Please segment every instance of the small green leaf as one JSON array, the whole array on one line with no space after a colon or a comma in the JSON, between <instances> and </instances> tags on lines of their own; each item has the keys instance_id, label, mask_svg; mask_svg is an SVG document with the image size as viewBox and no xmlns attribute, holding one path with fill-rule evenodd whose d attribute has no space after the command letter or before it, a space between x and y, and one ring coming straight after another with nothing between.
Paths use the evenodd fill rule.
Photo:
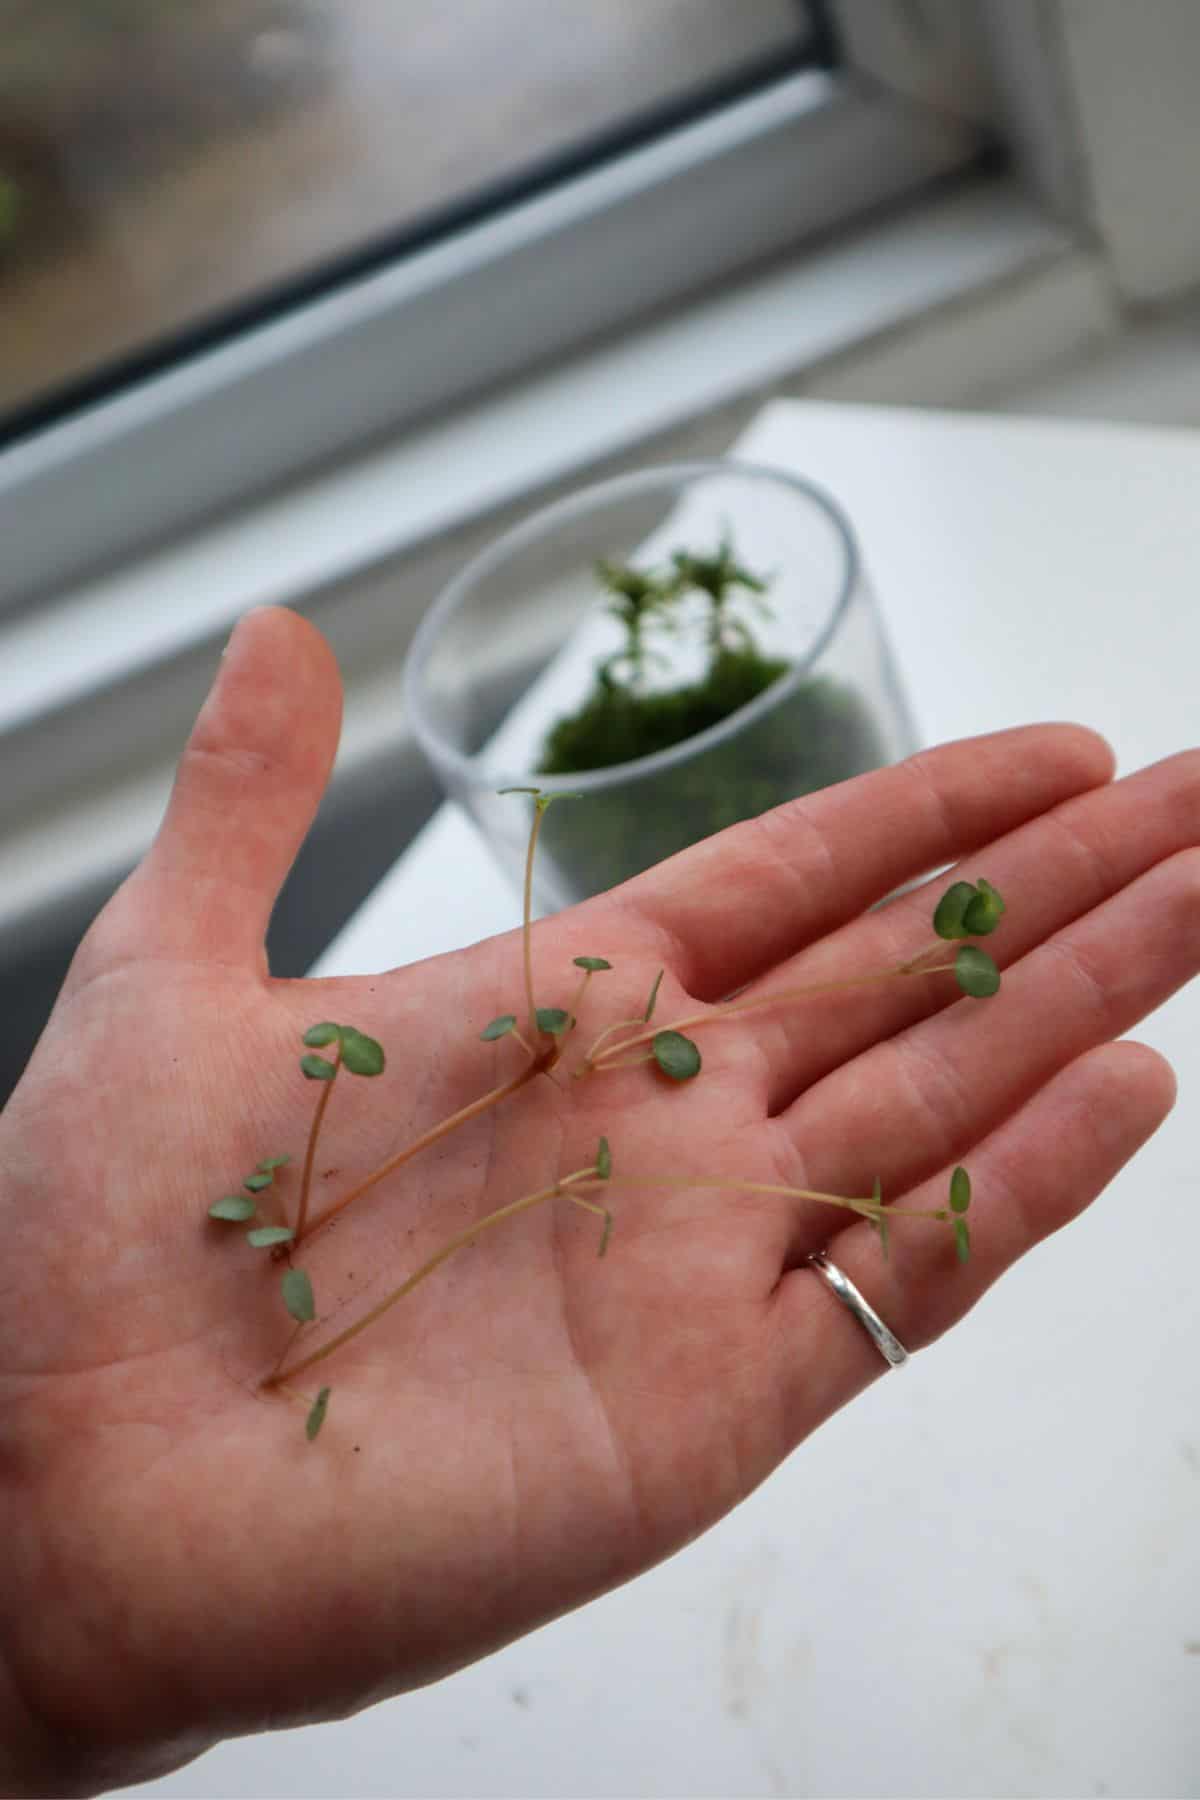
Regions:
<instances>
[{"instance_id":1,"label":"small green leaf","mask_svg":"<svg viewBox=\"0 0 1200 1800\"><path fill-rule=\"evenodd\" d=\"M969 1208L971 1197L971 1186L968 1174L964 1167L958 1165L953 1171L950 1182L950 1210L957 1215L965 1214Z\"/></svg>"},{"instance_id":2,"label":"small green leaf","mask_svg":"<svg viewBox=\"0 0 1200 1800\"><path fill-rule=\"evenodd\" d=\"M652 985L643 1016L643 1022L649 1022L654 1012L660 985L666 970L660 969L657 974Z\"/></svg>"},{"instance_id":3,"label":"small green leaf","mask_svg":"<svg viewBox=\"0 0 1200 1800\"><path fill-rule=\"evenodd\" d=\"M247 1241L253 1248L269 1247L291 1241L294 1237L294 1231L289 1227L269 1226L253 1229L247 1235Z\"/></svg>"},{"instance_id":4,"label":"small green leaf","mask_svg":"<svg viewBox=\"0 0 1200 1800\"><path fill-rule=\"evenodd\" d=\"M270 1187L273 1182L273 1173L256 1173L245 1178L243 1186L252 1193L258 1193Z\"/></svg>"},{"instance_id":5,"label":"small green leaf","mask_svg":"<svg viewBox=\"0 0 1200 1800\"><path fill-rule=\"evenodd\" d=\"M289 1164L291 1159L289 1155L284 1155L261 1160L257 1166L258 1170L265 1173L270 1173Z\"/></svg>"},{"instance_id":6,"label":"small green leaf","mask_svg":"<svg viewBox=\"0 0 1200 1800\"><path fill-rule=\"evenodd\" d=\"M607 1138L602 1136L599 1141L596 1159L596 1169L600 1178L606 1180L611 1177L611 1154Z\"/></svg>"},{"instance_id":7,"label":"small green leaf","mask_svg":"<svg viewBox=\"0 0 1200 1800\"><path fill-rule=\"evenodd\" d=\"M498 1016L490 1021L480 1034L480 1038L485 1041L494 1041L512 1032L516 1025L516 1015L508 1014Z\"/></svg>"},{"instance_id":8,"label":"small green leaf","mask_svg":"<svg viewBox=\"0 0 1200 1800\"><path fill-rule=\"evenodd\" d=\"M974 945L961 945L956 954L954 971L957 982L963 993L976 998L990 997L998 991L1001 983L1000 972L991 957Z\"/></svg>"},{"instance_id":9,"label":"small green leaf","mask_svg":"<svg viewBox=\"0 0 1200 1800\"><path fill-rule=\"evenodd\" d=\"M592 972L610 970L613 964L603 957L583 956L578 956L573 959L574 966Z\"/></svg>"},{"instance_id":10,"label":"small green leaf","mask_svg":"<svg viewBox=\"0 0 1200 1800\"><path fill-rule=\"evenodd\" d=\"M208 1208L208 1215L214 1219L237 1222L244 1222L254 1217L257 1209L255 1201L244 1195L227 1195L216 1201Z\"/></svg>"},{"instance_id":11,"label":"small green leaf","mask_svg":"<svg viewBox=\"0 0 1200 1800\"><path fill-rule=\"evenodd\" d=\"M538 796L542 790L533 786L510 786L497 790L497 794L503 796L513 794L526 794Z\"/></svg>"},{"instance_id":12,"label":"small green leaf","mask_svg":"<svg viewBox=\"0 0 1200 1800\"><path fill-rule=\"evenodd\" d=\"M694 1042L679 1032L670 1029L659 1031L652 1040L652 1050L654 1058L661 1070L673 1080L682 1081L694 1078L701 1070L701 1055Z\"/></svg>"},{"instance_id":13,"label":"small green leaf","mask_svg":"<svg viewBox=\"0 0 1200 1800\"><path fill-rule=\"evenodd\" d=\"M938 902L933 915L933 929L943 939L954 939L968 936L969 932L965 922L965 912L977 896L975 885L960 880L949 887Z\"/></svg>"},{"instance_id":14,"label":"small green leaf","mask_svg":"<svg viewBox=\"0 0 1200 1800\"><path fill-rule=\"evenodd\" d=\"M956 1217L954 1221L954 1230L956 1250L958 1261L965 1264L969 1260L970 1250L969 1232L966 1218Z\"/></svg>"},{"instance_id":15,"label":"small green leaf","mask_svg":"<svg viewBox=\"0 0 1200 1800\"><path fill-rule=\"evenodd\" d=\"M980 879L977 884L977 892L964 911L963 921L970 935L986 935L995 929L1006 909L1005 902L997 890L985 880Z\"/></svg>"},{"instance_id":16,"label":"small green leaf","mask_svg":"<svg viewBox=\"0 0 1200 1800\"><path fill-rule=\"evenodd\" d=\"M614 1221L612 1212L606 1209L603 1229L598 1250L598 1258L602 1258L606 1252L611 1234Z\"/></svg>"},{"instance_id":17,"label":"small green leaf","mask_svg":"<svg viewBox=\"0 0 1200 1800\"><path fill-rule=\"evenodd\" d=\"M537 1008L536 1013L536 1020L539 1031L552 1036L563 1035L575 1022L567 1012L559 1008Z\"/></svg>"},{"instance_id":18,"label":"small green leaf","mask_svg":"<svg viewBox=\"0 0 1200 1800\"><path fill-rule=\"evenodd\" d=\"M300 1069L307 1079L327 1081L334 1079L337 1067L331 1062L316 1055L305 1055L299 1059Z\"/></svg>"},{"instance_id":19,"label":"small green leaf","mask_svg":"<svg viewBox=\"0 0 1200 1800\"><path fill-rule=\"evenodd\" d=\"M340 1026L331 1022L321 1022L307 1029L303 1035L302 1042L313 1049L326 1046L338 1040L340 1036Z\"/></svg>"},{"instance_id":20,"label":"small green leaf","mask_svg":"<svg viewBox=\"0 0 1200 1800\"><path fill-rule=\"evenodd\" d=\"M299 1323L308 1323L314 1321L316 1316L315 1302L310 1279L303 1270L290 1267L283 1276L281 1285L284 1301L290 1315Z\"/></svg>"},{"instance_id":21,"label":"small green leaf","mask_svg":"<svg viewBox=\"0 0 1200 1800\"><path fill-rule=\"evenodd\" d=\"M307 1416L305 1429L307 1438L311 1443L317 1436L325 1420L331 1389L328 1386L321 1388Z\"/></svg>"},{"instance_id":22,"label":"small green leaf","mask_svg":"<svg viewBox=\"0 0 1200 1800\"><path fill-rule=\"evenodd\" d=\"M538 792L535 803L538 813L545 813L552 804L561 799L584 798L582 791L571 791L563 790L550 793Z\"/></svg>"},{"instance_id":23,"label":"small green leaf","mask_svg":"<svg viewBox=\"0 0 1200 1800\"><path fill-rule=\"evenodd\" d=\"M382 1073L385 1067L385 1053L378 1041L349 1026L342 1028L341 1039L343 1064L351 1074L373 1078Z\"/></svg>"}]
</instances>

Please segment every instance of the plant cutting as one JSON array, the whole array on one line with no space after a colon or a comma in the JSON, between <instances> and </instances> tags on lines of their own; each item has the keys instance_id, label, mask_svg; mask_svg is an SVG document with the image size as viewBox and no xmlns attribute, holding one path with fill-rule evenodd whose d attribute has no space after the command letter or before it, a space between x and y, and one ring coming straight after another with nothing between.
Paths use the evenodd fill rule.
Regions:
<instances>
[{"instance_id":1,"label":"plant cutting","mask_svg":"<svg viewBox=\"0 0 1200 1800\"><path fill-rule=\"evenodd\" d=\"M727 534L712 555L702 556L680 548L673 553L667 567L658 571L602 560L596 566L597 579L612 597L608 609L625 631L625 644L596 665L593 686L576 712L559 719L547 735L539 773L561 776L636 760L672 746L719 722L763 692L791 666L784 658L764 656L739 606L740 599L753 595L764 610L769 581L743 567ZM704 659L699 675L689 682L653 682L655 668L672 673L672 660L659 646L691 636ZM701 607L686 611L687 600L702 599Z\"/></svg>"},{"instance_id":2,"label":"plant cutting","mask_svg":"<svg viewBox=\"0 0 1200 1800\"><path fill-rule=\"evenodd\" d=\"M588 808L556 808L546 821L539 850L538 899L552 911L607 890L724 828L797 797L901 759L914 748L912 727L849 523L828 496L789 473L729 460L665 466L598 483L551 505L503 535L456 575L417 629L405 670L405 704L416 738L447 791L463 804L516 876L522 847L494 795L511 783L585 789Z\"/></svg>"},{"instance_id":3,"label":"plant cutting","mask_svg":"<svg viewBox=\"0 0 1200 1800\"><path fill-rule=\"evenodd\" d=\"M593 1160L528 1193L507 1200L452 1236L358 1319L308 1352L296 1345L301 1333L320 1322L311 1275L292 1260L294 1253L340 1213L423 1151L540 1077L554 1080L558 1065L568 1062L571 1083L640 1067L669 1084L691 1083L703 1073L703 1052L695 1038L730 1020L873 984L950 975L963 995L983 1000L998 992L1001 977L994 960L971 939L991 934L1007 909L1000 893L986 880L956 880L941 894L931 919L935 938L898 963L833 980L785 987L749 998L734 998L661 1024L654 1023L664 971L658 970L640 1013L605 1024L576 1061L568 1055L593 978L611 972L614 964L601 954L574 956L575 977L565 1005L541 1005L534 964L532 933L533 868L539 835L553 803L579 797L530 787L510 790L533 800L526 858L522 931L523 992L518 1006L489 1020L477 1035L487 1043L512 1038L522 1060L511 1076L402 1146L313 1218L310 1203L315 1157L334 1087L342 1073L371 1080L384 1075L387 1060L382 1044L355 1026L323 1020L305 1029L298 1073L318 1090L304 1156L294 1219L289 1225L283 1213L280 1178L292 1161L289 1153L265 1156L242 1181L240 1192L226 1193L207 1208L210 1220L245 1227L247 1245L286 1262L278 1292L293 1327L262 1387L303 1402L309 1442L317 1438L328 1410L332 1389L326 1385L310 1396L294 1388L295 1379L333 1356L418 1288L458 1251L531 1208L563 1200L601 1221L598 1255L604 1257L613 1228L612 1192L673 1189L734 1191L772 1197L782 1203L813 1201L846 1210L869 1221L886 1257L893 1225L919 1219L950 1225L959 1261L969 1257L970 1178L961 1165L952 1172L946 1205L918 1210L888 1203L877 1177L869 1195L836 1194L794 1185L737 1179L711 1180L703 1173L618 1166L607 1133L600 1135Z\"/></svg>"}]
</instances>

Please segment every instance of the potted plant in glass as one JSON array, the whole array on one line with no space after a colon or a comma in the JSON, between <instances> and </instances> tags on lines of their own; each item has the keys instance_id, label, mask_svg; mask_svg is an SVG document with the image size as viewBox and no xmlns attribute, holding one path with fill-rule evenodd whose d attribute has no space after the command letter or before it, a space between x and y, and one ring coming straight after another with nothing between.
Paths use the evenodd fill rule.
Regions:
<instances>
[{"instance_id":1,"label":"potted plant in glass","mask_svg":"<svg viewBox=\"0 0 1200 1800\"><path fill-rule=\"evenodd\" d=\"M462 802L516 876L524 853L497 790L520 785L587 793L586 809L555 808L544 824L537 894L544 907L556 908L607 888L730 824L908 753L915 740L848 524L835 505L808 483L781 472L728 462L679 465L605 482L555 504L500 538L452 583L417 630L406 673L406 701L414 731L450 794Z\"/></svg>"}]
</instances>

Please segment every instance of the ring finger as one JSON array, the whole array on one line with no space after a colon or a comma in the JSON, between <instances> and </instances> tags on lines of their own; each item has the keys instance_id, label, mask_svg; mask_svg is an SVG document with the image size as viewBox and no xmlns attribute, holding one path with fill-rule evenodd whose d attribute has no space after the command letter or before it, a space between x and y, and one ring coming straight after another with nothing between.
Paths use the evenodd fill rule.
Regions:
<instances>
[{"instance_id":1,"label":"ring finger","mask_svg":"<svg viewBox=\"0 0 1200 1800\"><path fill-rule=\"evenodd\" d=\"M966 1266L958 1264L947 1227L925 1220L893 1231L890 1261L883 1263L877 1235L862 1221L844 1228L829 1244L829 1257L863 1293L908 1351L923 1348L965 1315L991 1284L1034 1245L1082 1212L1161 1123L1174 1103L1174 1077L1162 1057L1140 1045L1125 1043L1101 1047L1067 1067L972 1152L978 1197L971 1207L972 1251ZM783 1426L788 1442L797 1443L888 1367L860 1324L830 1293L815 1270L802 1266L785 1273L768 1304L766 1353L785 1409ZM949 1169L942 1170L903 1199L914 1210L941 1204Z\"/></svg>"}]
</instances>

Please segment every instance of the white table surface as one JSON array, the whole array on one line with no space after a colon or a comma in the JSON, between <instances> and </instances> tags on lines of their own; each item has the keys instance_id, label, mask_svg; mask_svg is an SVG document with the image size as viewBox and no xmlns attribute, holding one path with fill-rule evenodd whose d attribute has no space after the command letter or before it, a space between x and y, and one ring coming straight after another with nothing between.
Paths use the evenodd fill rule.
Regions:
<instances>
[{"instance_id":1,"label":"white table surface","mask_svg":"<svg viewBox=\"0 0 1200 1800\"><path fill-rule=\"evenodd\" d=\"M1181 1104L1167 1125L1088 1215L1013 1272L955 1332L843 1411L730 1518L661 1569L433 1689L379 1707L355 1721L225 1746L153 1791L211 1795L1200 1795L1200 1181L1190 1128L1200 1094L1200 986L1175 999L1137 1035L1169 1054L1181 1077ZM1200 438L1185 433L782 401L766 409L737 451L812 477L838 496L854 523L925 741L1042 718L1079 718L1107 732L1128 770L1194 739L1200 646ZM383 969L511 927L520 912L467 822L446 807L322 959L320 973Z\"/></svg>"}]
</instances>

